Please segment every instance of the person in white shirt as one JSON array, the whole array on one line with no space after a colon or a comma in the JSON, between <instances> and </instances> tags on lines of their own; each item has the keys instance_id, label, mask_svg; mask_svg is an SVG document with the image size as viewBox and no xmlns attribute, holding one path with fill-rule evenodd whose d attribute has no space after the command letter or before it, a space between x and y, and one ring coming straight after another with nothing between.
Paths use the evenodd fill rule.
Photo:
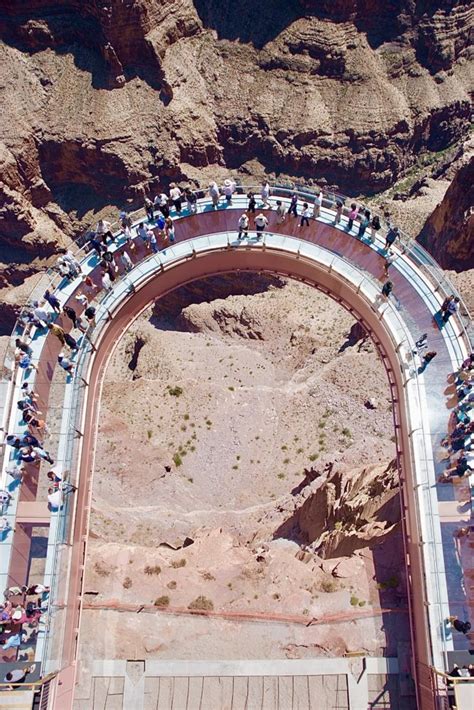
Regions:
<instances>
[{"instance_id":1,"label":"person in white shirt","mask_svg":"<svg viewBox=\"0 0 474 710\"><path fill-rule=\"evenodd\" d=\"M316 195L314 200L312 218L316 219L320 217L320 209L321 211L323 193L320 191L318 195Z\"/></svg>"},{"instance_id":2,"label":"person in white shirt","mask_svg":"<svg viewBox=\"0 0 474 710\"><path fill-rule=\"evenodd\" d=\"M63 260L68 263L75 272L78 276L81 272L81 266L80 262L76 259L72 252L68 250L63 256Z\"/></svg>"},{"instance_id":3,"label":"person in white shirt","mask_svg":"<svg viewBox=\"0 0 474 710\"><path fill-rule=\"evenodd\" d=\"M261 238L261 234L268 225L268 219L262 214L264 213L260 213L255 219L255 223L257 234L257 238Z\"/></svg>"},{"instance_id":4,"label":"person in white shirt","mask_svg":"<svg viewBox=\"0 0 474 710\"><path fill-rule=\"evenodd\" d=\"M286 212L281 200L277 200L276 204L277 204L276 214L277 216L277 224L281 224L285 221L286 213Z\"/></svg>"},{"instance_id":5,"label":"person in white shirt","mask_svg":"<svg viewBox=\"0 0 474 710\"><path fill-rule=\"evenodd\" d=\"M236 183L230 179L226 179L224 182L224 187L223 185L222 191L224 194L226 201L227 204L230 205L232 201L232 197L236 187Z\"/></svg>"},{"instance_id":6,"label":"person in white shirt","mask_svg":"<svg viewBox=\"0 0 474 710\"><path fill-rule=\"evenodd\" d=\"M65 370L68 374L72 374L72 373L74 369L74 365L71 360L67 358L61 353L58 356L58 363L61 368Z\"/></svg>"},{"instance_id":7,"label":"person in white shirt","mask_svg":"<svg viewBox=\"0 0 474 710\"><path fill-rule=\"evenodd\" d=\"M138 228L137 231L138 236L140 237L146 246L148 246L149 239L148 234L148 229L146 228L144 223L141 223Z\"/></svg>"},{"instance_id":8,"label":"person in white shirt","mask_svg":"<svg viewBox=\"0 0 474 710\"><path fill-rule=\"evenodd\" d=\"M246 213L243 213L239 219L238 225L239 227L238 239L240 240L243 236L247 239L248 235L249 219Z\"/></svg>"},{"instance_id":9,"label":"person in white shirt","mask_svg":"<svg viewBox=\"0 0 474 710\"><path fill-rule=\"evenodd\" d=\"M39 302L35 301L33 304L33 314L35 318L42 322L46 324L50 321L51 314L47 312L44 308L39 306Z\"/></svg>"},{"instance_id":10,"label":"person in white shirt","mask_svg":"<svg viewBox=\"0 0 474 710\"><path fill-rule=\"evenodd\" d=\"M53 509L57 509L61 507L62 501L62 492L60 488L49 487L47 497L49 506Z\"/></svg>"},{"instance_id":11,"label":"person in white shirt","mask_svg":"<svg viewBox=\"0 0 474 710\"><path fill-rule=\"evenodd\" d=\"M179 187L173 182L170 185L170 197L178 215L181 211L182 207L182 193Z\"/></svg>"},{"instance_id":12,"label":"person in white shirt","mask_svg":"<svg viewBox=\"0 0 474 710\"><path fill-rule=\"evenodd\" d=\"M301 215L301 218L299 226L301 227L305 225L309 227L309 219L312 215L312 210L309 208L308 203L305 202L303 205L303 211Z\"/></svg>"},{"instance_id":13,"label":"person in white shirt","mask_svg":"<svg viewBox=\"0 0 474 710\"><path fill-rule=\"evenodd\" d=\"M215 209L218 205L220 197L219 187L215 181L213 181L209 183L209 194L211 198L213 206Z\"/></svg>"},{"instance_id":14,"label":"person in white shirt","mask_svg":"<svg viewBox=\"0 0 474 710\"><path fill-rule=\"evenodd\" d=\"M96 226L96 235L100 237L105 245L107 242L107 238L113 239L113 235L111 231L111 224L107 220L100 219Z\"/></svg>"},{"instance_id":15,"label":"person in white shirt","mask_svg":"<svg viewBox=\"0 0 474 710\"><path fill-rule=\"evenodd\" d=\"M112 289L112 282L109 273L105 271L101 271L100 277L101 279L101 285L102 289L108 291Z\"/></svg>"},{"instance_id":16,"label":"person in white shirt","mask_svg":"<svg viewBox=\"0 0 474 710\"><path fill-rule=\"evenodd\" d=\"M270 191L270 186L267 180L262 183L261 192L261 198L263 203L263 207L271 208L270 201L269 203Z\"/></svg>"},{"instance_id":17,"label":"person in white shirt","mask_svg":"<svg viewBox=\"0 0 474 710\"><path fill-rule=\"evenodd\" d=\"M126 251L123 251L120 256L120 260L124 268L127 273L133 268L133 264L130 258L130 257Z\"/></svg>"}]
</instances>

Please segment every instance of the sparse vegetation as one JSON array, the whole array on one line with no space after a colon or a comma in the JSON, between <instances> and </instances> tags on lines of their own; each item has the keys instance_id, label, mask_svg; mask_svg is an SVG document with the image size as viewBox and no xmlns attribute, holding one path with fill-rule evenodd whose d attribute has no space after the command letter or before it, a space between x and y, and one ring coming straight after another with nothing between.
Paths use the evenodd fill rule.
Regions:
<instances>
[{"instance_id":1,"label":"sparse vegetation","mask_svg":"<svg viewBox=\"0 0 474 710\"><path fill-rule=\"evenodd\" d=\"M160 565L156 565L152 566L148 565L144 567L144 573L150 576L153 575L159 575L162 571Z\"/></svg>"},{"instance_id":2,"label":"sparse vegetation","mask_svg":"<svg viewBox=\"0 0 474 710\"><path fill-rule=\"evenodd\" d=\"M311 462L315 461L319 456L319 454L317 453L313 453L308 457Z\"/></svg>"},{"instance_id":3,"label":"sparse vegetation","mask_svg":"<svg viewBox=\"0 0 474 710\"><path fill-rule=\"evenodd\" d=\"M177 582L173 580L172 580L165 586L170 589L176 589L177 587Z\"/></svg>"},{"instance_id":4,"label":"sparse vegetation","mask_svg":"<svg viewBox=\"0 0 474 710\"><path fill-rule=\"evenodd\" d=\"M186 559L184 558L179 559L181 560L176 560L171 562L171 567L175 569L181 568L186 566Z\"/></svg>"},{"instance_id":5,"label":"sparse vegetation","mask_svg":"<svg viewBox=\"0 0 474 710\"><path fill-rule=\"evenodd\" d=\"M154 604L154 606L161 608L163 608L169 606L170 600L169 596L165 595L164 595L155 599Z\"/></svg>"},{"instance_id":6,"label":"sparse vegetation","mask_svg":"<svg viewBox=\"0 0 474 710\"><path fill-rule=\"evenodd\" d=\"M355 606L359 606L359 601L360 601L357 596L353 595L352 595L350 599L350 604L355 607Z\"/></svg>"},{"instance_id":7,"label":"sparse vegetation","mask_svg":"<svg viewBox=\"0 0 474 710\"><path fill-rule=\"evenodd\" d=\"M173 455L173 461L176 466L177 467L181 466L183 462L182 459L181 455L177 452Z\"/></svg>"},{"instance_id":8,"label":"sparse vegetation","mask_svg":"<svg viewBox=\"0 0 474 710\"><path fill-rule=\"evenodd\" d=\"M195 610L210 611L214 609L214 605L212 601L204 596L200 595L188 605L188 609Z\"/></svg>"},{"instance_id":9,"label":"sparse vegetation","mask_svg":"<svg viewBox=\"0 0 474 710\"><path fill-rule=\"evenodd\" d=\"M103 564L98 561L96 561L94 565L94 570L98 576L105 577L110 575L112 571L110 568L108 568Z\"/></svg>"},{"instance_id":10,"label":"sparse vegetation","mask_svg":"<svg viewBox=\"0 0 474 710\"><path fill-rule=\"evenodd\" d=\"M132 579L129 577L127 577L123 580L122 585L125 589L129 589L132 587L133 583Z\"/></svg>"},{"instance_id":11,"label":"sparse vegetation","mask_svg":"<svg viewBox=\"0 0 474 710\"><path fill-rule=\"evenodd\" d=\"M322 579L320 586L321 590L327 593L332 593L336 591L337 591L338 587L337 583L333 580L328 579L324 579L323 581Z\"/></svg>"},{"instance_id":12,"label":"sparse vegetation","mask_svg":"<svg viewBox=\"0 0 474 710\"><path fill-rule=\"evenodd\" d=\"M171 396L178 397L182 395L183 393L183 389L179 386L169 387L168 385L168 392Z\"/></svg>"}]
</instances>

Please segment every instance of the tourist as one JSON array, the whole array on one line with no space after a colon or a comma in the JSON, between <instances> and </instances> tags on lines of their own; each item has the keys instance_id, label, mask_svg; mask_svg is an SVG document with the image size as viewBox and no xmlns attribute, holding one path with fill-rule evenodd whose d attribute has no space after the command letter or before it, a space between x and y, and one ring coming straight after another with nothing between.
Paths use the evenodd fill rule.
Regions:
<instances>
[{"instance_id":1,"label":"tourist","mask_svg":"<svg viewBox=\"0 0 474 710\"><path fill-rule=\"evenodd\" d=\"M190 187L187 187L185 191L185 197L187 202L187 206L191 214L195 214L197 211L197 197L196 192L192 191Z\"/></svg>"},{"instance_id":2,"label":"tourist","mask_svg":"<svg viewBox=\"0 0 474 710\"><path fill-rule=\"evenodd\" d=\"M145 197L144 202L144 207L147 217L148 221L153 221L154 217L154 207L152 201L147 197Z\"/></svg>"},{"instance_id":3,"label":"tourist","mask_svg":"<svg viewBox=\"0 0 474 710\"><path fill-rule=\"evenodd\" d=\"M362 239L364 236L367 228L370 224L370 217L371 215L370 210L366 209L364 212L360 222L358 234L358 237Z\"/></svg>"},{"instance_id":4,"label":"tourist","mask_svg":"<svg viewBox=\"0 0 474 710\"><path fill-rule=\"evenodd\" d=\"M261 213L254 219L257 233L257 239L261 238L261 234L263 231L268 225L268 219L262 214L264 213Z\"/></svg>"},{"instance_id":5,"label":"tourist","mask_svg":"<svg viewBox=\"0 0 474 710\"><path fill-rule=\"evenodd\" d=\"M130 272L133 268L133 264L130 257L128 253L124 250L121 254L120 256L120 260L123 266L126 273Z\"/></svg>"},{"instance_id":6,"label":"tourist","mask_svg":"<svg viewBox=\"0 0 474 710\"><path fill-rule=\"evenodd\" d=\"M111 231L111 224L107 221L102 219L97 223L95 232L105 246L107 245L107 238L113 239L113 235Z\"/></svg>"},{"instance_id":7,"label":"tourist","mask_svg":"<svg viewBox=\"0 0 474 710\"><path fill-rule=\"evenodd\" d=\"M296 193L293 193L293 194L290 201L290 205L287 211L288 214L292 214L295 218L296 217L298 216L297 209L298 197Z\"/></svg>"},{"instance_id":8,"label":"tourist","mask_svg":"<svg viewBox=\"0 0 474 710\"><path fill-rule=\"evenodd\" d=\"M38 367L33 362L30 356L25 353L20 352L22 351L17 351L15 354L15 359L19 368L26 371L30 369L35 369L33 370L38 371Z\"/></svg>"},{"instance_id":9,"label":"tourist","mask_svg":"<svg viewBox=\"0 0 474 710\"><path fill-rule=\"evenodd\" d=\"M147 248L149 245L149 238L148 234L149 230L148 229L145 225L145 223L141 222L143 223L140 223L137 229L137 233L140 238Z\"/></svg>"},{"instance_id":10,"label":"tourist","mask_svg":"<svg viewBox=\"0 0 474 710\"><path fill-rule=\"evenodd\" d=\"M471 623L468 621L464 621L460 620L457 616L451 616L447 618L449 623L450 622L454 629L461 633L465 635L470 631L471 627Z\"/></svg>"},{"instance_id":11,"label":"tourist","mask_svg":"<svg viewBox=\"0 0 474 710\"><path fill-rule=\"evenodd\" d=\"M45 299L53 309L54 310L58 313L60 312L61 308L60 302L58 298L48 290L46 290L44 294Z\"/></svg>"},{"instance_id":12,"label":"tourist","mask_svg":"<svg viewBox=\"0 0 474 710\"><path fill-rule=\"evenodd\" d=\"M40 306L38 301L33 301L33 315L41 324L45 324L49 323L51 316L44 308Z\"/></svg>"},{"instance_id":13,"label":"tourist","mask_svg":"<svg viewBox=\"0 0 474 710\"><path fill-rule=\"evenodd\" d=\"M161 193L159 196L155 197L154 205L155 209L159 209L165 218L169 216L170 212L169 205L169 201L167 196L165 193Z\"/></svg>"},{"instance_id":14,"label":"tourist","mask_svg":"<svg viewBox=\"0 0 474 710\"><path fill-rule=\"evenodd\" d=\"M320 216L323 197L323 194L321 190L315 197L314 200L313 205L312 218L315 220L319 218Z\"/></svg>"},{"instance_id":15,"label":"tourist","mask_svg":"<svg viewBox=\"0 0 474 710\"><path fill-rule=\"evenodd\" d=\"M100 278L101 288L106 291L110 291L112 288L112 281L108 272L104 271L100 271Z\"/></svg>"},{"instance_id":16,"label":"tourist","mask_svg":"<svg viewBox=\"0 0 474 710\"><path fill-rule=\"evenodd\" d=\"M225 197L226 203L229 207L232 203L232 197L234 192L236 188L236 183L230 179L226 179L223 186L222 191Z\"/></svg>"},{"instance_id":17,"label":"tourist","mask_svg":"<svg viewBox=\"0 0 474 710\"><path fill-rule=\"evenodd\" d=\"M2 647L3 650L7 650L11 648L19 648L23 642L23 633L24 632L20 631L9 636L6 642Z\"/></svg>"},{"instance_id":18,"label":"tourist","mask_svg":"<svg viewBox=\"0 0 474 710\"><path fill-rule=\"evenodd\" d=\"M381 226L380 219L378 215L374 215L371 222L371 234L370 241L372 244L375 240L376 235L379 230L380 232Z\"/></svg>"},{"instance_id":19,"label":"tourist","mask_svg":"<svg viewBox=\"0 0 474 710\"><path fill-rule=\"evenodd\" d=\"M248 193L247 192L248 204L247 211L253 214L256 212L256 200L254 194L250 189Z\"/></svg>"},{"instance_id":20,"label":"tourist","mask_svg":"<svg viewBox=\"0 0 474 710\"><path fill-rule=\"evenodd\" d=\"M103 251L107 248L96 238L95 232L92 237L91 237L89 241L89 245L94 249L99 256L101 255L102 251Z\"/></svg>"},{"instance_id":21,"label":"tourist","mask_svg":"<svg viewBox=\"0 0 474 710\"><path fill-rule=\"evenodd\" d=\"M453 297L449 299L442 317L443 322L446 323L448 322L449 318L457 312L459 308L458 303L459 305L460 299L457 297Z\"/></svg>"},{"instance_id":22,"label":"tourist","mask_svg":"<svg viewBox=\"0 0 474 710\"><path fill-rule=\"evenodd\" d=\"M7 672L4 678L4 682L9 684L7 690L18 690L17 686L23 683L27 676L35 671L36 666L34 664L30 666L23 668L15 668L12 670Z\"/></svg>"},{"instance_id":23,"label":"tourist","mask_svg":"<svg viewBox=\"0 0 474 710\"><path fill-rule=\"evenodd\" d=\"M158 251L158 246L156 236L153 230L149 230L149 241L152 251L155 255Z\"/></svg>"},{"instance_id":24,"label":"tourist","mask_svg":"<svg viewBox=\"0 0 474 710\"><path fill-rule=\"evenodd\" d=\"M27 587L26 592L25 591L26 596L39 595L41 595L46 594L50 592L50 587L44 585L40 583Z\"/></svg>"},{"instance_id":25,"label":"tourist","mask_svg":"<svg viewBox=\"0 0 474 710\"><path fill-rule=\"evenodd\" d=\"M170 198L179 216L181 212L182 208L182 193L180 189L173 181L170 185Z\"/></svg>"},{"instance_id":26,"label":"tourist","mask_svg":"<svg viewBox=\"0 0 474 710\"><path fill-rule=\"evenodd\" d=\"M342 215L344 203L341 199L337 199L336 202L336 212L334 222L333 224L336 225L340 223Z\"/></svg>"},{"instance_id":27,"label":"tourist","mask_svg":"<svg viewBox=\"0 0 474 710\"><path fill-rule=\"evenodd\" d=\"M283 205L281 200L277 200L276 203L277 207L276 212L277 224L281 224L285 221L286 215L286 211Z\"/></svg>"},{"instance_id":28,"label":"tourist","mask_svg":"<svg viewBox=\"0 0 474 710\"><path fill-rule=\"evenodd\" d=\"M269 203L269 199L271 192L270 186L268 182L269 181L264 180L261 187L261 191L262 207L265 208L271 208L270 201Z\"/></svg>"},{"instance_id":29,"label":"tourist","mask_svg":"<svg viewBox=\"0 0 474 710\"><path fill-rule=\"evenodd\" d=\"M65 342L68 347L73 351L77 351L79 347L78 343L74 337L69 333L65 332L64 335Z\"/></svg>"},{"instance_id":30,"label":"tourist","mask_svg":"<svg viewBox=\"0 0 474 710\"><path fill-rule=\"evenodd\" d=\"M72 374L74 370L74 365L71 360L66 357L62 352L58 356L58 363L61 368L65 370L68 374L72 375Z\"/></svg>"},{"instance_id":31,"label":"tourist","mask_svg":"<svg viewBox=\"0 0 474 710\"><path fill-rule=\"evenodd\" d=\"M359 211L359 209L356 203L351 203L350 210L348 214L348 223L346 227L346 232L350 232L353 226L353 221L357 218Z\"/></svg>"},{"instance_id":32,"label":"tourist","mask_svg":"<svg viewBox=\"0 0 474 710\"><path fill-rule=\"evenodd\" d=\"M310 218L312 214L312 210L309 208L308 203L305 202L303 205L303 213L302 211L299 227L301 227L305 225L309 227L309 218Z\"/></svg>"},{"instance_id":33,"label":"tourist","mask_svg":"<svg viewBox=\"0 0 474 710\"><path fill-rule=\"evenodd\" d=\"M470 394L472 390L472 384L468 383L466 383L461 386L457 388L457 397L459 402Z\"/></svg>"},{"instance_id":34,"label":"tourist","mask_svg":"<svg viewBox=\"0 0 474 710\"><path fill-rule=\"evenodd\" d=\"M240 217L238 223L239 230L238 237L239 241L243 237L247 238L248 236L249 220L247 213L243 213Z\"/></svg>"},{"instance_id":35,"label":"tourist","mask_svg":"<svg viewBox=\"0 0 474 710\"><path fill-rule=\"evenodd\" d=\"M449 482L455 477L463 478L467 472L472 470L469 464L467 457L462 454L452 468L446 470L439 478L439 482Z\"/></svg>"},{"instance_id":36,"label":"tourist","mask_svg":"<svg viewBox=\"0 0 474 710\"><path fill-rule=\"evenodd\" d=\"M90 326L95 326L95 319L96 311L95 307L91 306L89 306L84 310L84 315L88 322Z\"/></svg>"},{"instance_id":37,"label":"tourist","mask_svg":"<svg viewBox=\"0 0 474 710\"><path fill-rule=\"evenodd\" d=\"M391 281L386 281L382 288L382 293L385 297L389 297L393 290L393 285Z\"/></svg>"},{"instance_id":38,"label":"tourist","mask_svg":"<svg viewBox=\"0 0 474 710\"><path fill-rule=\"evenodd\" d=\"M392 246L397 238L399 238L399 231L398 227L394 226L393 227L391 226L387 234L386 239L385 245L384 249L387 250Z\"/></svg>"},{"instance_id":39,"label":"tourist","mask_svg":"<svg viewBox=\"0 0 474 710\"><path fill-rule=\"evenodd\" d=\"M66 304L63 308L63 312L69 319L73 323L73 327L76 328L77 326L77 315L75 311L71 306L67 305Z\"/></svg>"},{"instance_id":40,"label":"tourist","mask_svg":"<svg viewBox=\"0 0 474 710\"><path fill-rule=\"evenodd\" d=\"M10 463L5 470L6 474L12 477L14 481L21 481L26 471L23 466L21 466L15 463Z\"/></svg>"},{"instance_id":41,"label":"tourist","mask_svg":"<svg viewBox=\"0 0 474 710\"><path fill-rule=\"evenodd\" d=\"M437 353L436 351L430 351L426 353L425 353L422 358L422 364L418 370L418 373L421 374L425 369L430 362L436 357Z\"/></svg>"},{"instance_id":42,"label":"tourist","mask_svg":"<svg viewBox=\"0 0 474 710\"><path fill-rule=\"evenodd\" d=\"M396 254L392 253L388 250L385 254L384 273L385 277L388 277L388 274L390 266L395 262L398 257Z\"/></svg>"},{"instance_id":43,"label":"tourist","mask_svg":"<svg viewBox=\"0 0 474 710\"><path fill-rule=\"evenodd\" d=\"M63 259L66 264L68 264L76 276L79 276L82 272L82 268L80 263L74 255L69 249L63 256Z\"/></svg>"},{"instance_id":44,"label":"tourist","mask_svg":"<svg viewBox=\"0 0 474 710\"><path fill-rule=\"evenodd\" d=\"M37 446L30 447L32 448L32 452L38 457L46 461L51 464L54 464L54 459L52 459L49 453L45 450L44 450L42 446L39 445Z\"/></svg>"},{"instance_id":45,"label":"tourist","mask_svg":"<svg viewBox=\"0 0 474 710\"><path fill-rule=\"evenodd\" d=\"M174 243L175 241L175 230L174 226L173 221L171 217L167 217L165 223L165 230L166 238L168 239L170 243Z\"/></svg>"},{"instance_id":46,"label":"tourist","mask_svg":"<svg viewBox=\"0 0 474 710\"><path fill-rule=\"evenodd\" d=\"M123 230L128 230L129 234L133 224L133 222L131 217L128 212L124 211L120 211L120 223Z\"/></svg>"},{"instance_id":47,"label":"tourist","mask_svg":"<svg viewBox=\"0 0 474 710\"><path fill-rule=\"evenodd\" d=\"M220 197L219 187L215 181L211 181L209 184L209 194L211 198L213 207L217 208L219 203Z\"/></svg>"},{"instance_id":48,"label":"tourist","mask_svg":"<svg viewBox=\"0 0 474 710\"><path fill-rule=\"evenodd\" d=\"M51 487L48 489L48 493L47 497L48 501L48 505L51 509L56 510L60 508L62 504L62 493L61 488Z\"/></svg>"},{"instance_id":49,"label":"tourist","mask_svg":"<svg viewBox=\"0 0 474 710\"><path fill-rule=\"evenodd\" d=\"M19 339L21 338L16 338L15 341L15 345L17 349L25 353L30 356L31 356L33 352L31 346L23 340Z\"/></svg>"},{"instance_id":50,"label":"tourist","mask_svg":"<svg viewBox=\"0 0 474 710\"><path fill-rule=\"evenodd\" d=\"M47 327L50 331L60 342L63 346L65 343L65 332L63 328L56 324L51 323L47 323Z\"/></svg>"}]
</instances>

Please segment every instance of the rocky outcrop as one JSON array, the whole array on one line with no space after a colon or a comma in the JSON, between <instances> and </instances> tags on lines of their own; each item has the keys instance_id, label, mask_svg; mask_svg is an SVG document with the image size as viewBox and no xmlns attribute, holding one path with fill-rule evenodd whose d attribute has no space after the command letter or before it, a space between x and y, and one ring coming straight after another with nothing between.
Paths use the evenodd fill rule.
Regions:
<instances>
[{"instance_id":1,"label":"rocky outcrop","mask_svg":"<svg viewBox=\"0 0 474 710\"><path fill-rule=\"evenodd\" d=\"M351 194L382 191L412 166L421 152L441 150L465 136L470 118L468 48L473 13L468 3L443 0L433 3L404 0L347 0L289 3L278 0L217 5L206 0L106 0L99 2L33 0L27 5L6 0L0 9L2 111L0 129L3 140L0 185L2 220L1 245L20 246L15 261L30 260L29 274L39 267L27 255L40 253L44 258L75 236L105 208L114 214L124 205L140 205L144 192L152 193L172 180L205 183L211 175L221 179L231 170L245 176L299 179L339 188Z\"/></svg>"},{"instance_id":2,"label":"rocky outcrop","mask_svg":"<svg viewBox=\"0 0 474 710\"><path fill-rule=\"evenodd\" d=\"M441 203L436 208L424 225L418 237L418 241L434 256L443 268L461 271L474 268L474 156L470 161L460 168Z\"/></svg>"},{"instance_id":3,"label":"rocky outcrop","mask_svg":"<svg viewBox=\"0 0 474 710\"><path fill-rule=\"evenodd\" d=\"M304 502L296 507L292 517L283 524L274 536L295 539L324 558L349 556L356 550L381 542L395 527L400 519L400 510L397 467L394 460L388 466L370 465L349 471L338 465L334 471L331 463L323 470L317 470L318 476L306 491Z\"/></svg>"}]
</instances>

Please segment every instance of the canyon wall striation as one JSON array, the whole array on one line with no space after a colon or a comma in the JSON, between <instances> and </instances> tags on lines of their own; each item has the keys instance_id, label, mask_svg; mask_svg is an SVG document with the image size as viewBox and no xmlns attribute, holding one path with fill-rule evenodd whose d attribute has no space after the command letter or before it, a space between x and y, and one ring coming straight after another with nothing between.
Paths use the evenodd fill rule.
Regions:
<instances>
[{"instance_id":1,"label":"canyon wall striation","mask_svg":"<svg viewBox=\"0 0 474 710\"><path fill-rule=\"evenodd\" d=\"M105 0L98 2L33 0L27 4L5 0L0 11L0 80L3 110L0 119L0 240L3 255L0 267L0 287L21 283L106 208L112 214L125 205L141 205L143 194L175 180L205 185L210 177L221 179L230 171L248 181L254 176L305 181L335 187L350 194L373 194L388 187L414 165L420 155L432 155L465 138L469 126L472 74L469 63L474 10L468 2L444 0L433 2L362 0L287 3L279 0L218 5L207 0Z\"/></svg>"}]
</instances>

